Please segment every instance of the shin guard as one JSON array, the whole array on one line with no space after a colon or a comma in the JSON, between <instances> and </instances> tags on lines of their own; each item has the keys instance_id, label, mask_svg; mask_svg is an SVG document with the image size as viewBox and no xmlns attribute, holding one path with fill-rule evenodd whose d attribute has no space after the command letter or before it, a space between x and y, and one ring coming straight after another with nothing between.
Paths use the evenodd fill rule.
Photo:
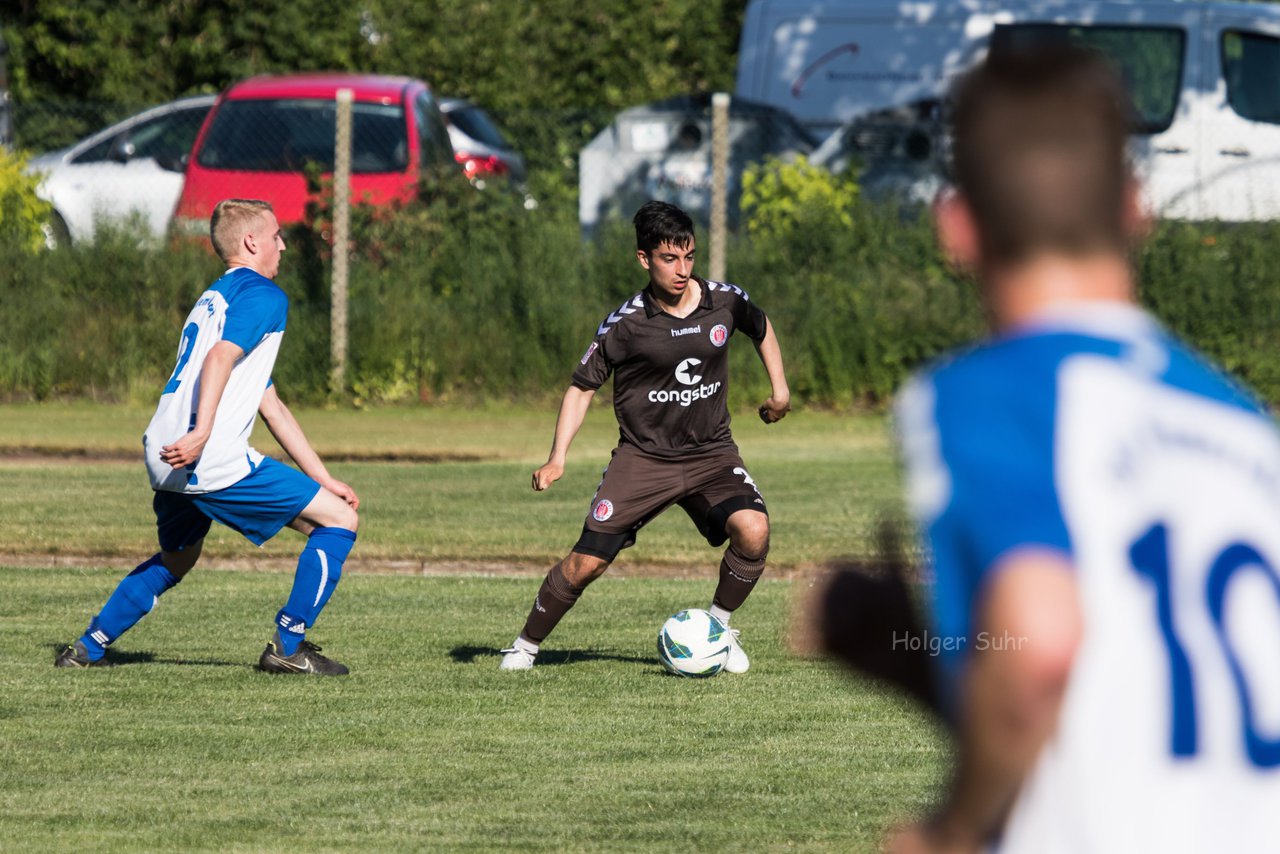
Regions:
<instances>
[{"instance_id":1,"label":"shin guard","mask_svg":"<svg viewBox=\"0 0 1280 854\"><path fill-rule=\"evenodd\" d=\"M343 566L356 540L356 533L341 528L326 527L313 530L299 559L293 586L288 600L276 617L276 623L286 656L294 654L304 637L306 630L314 625L320 613L331 596L341 577Z\"/></svg>"},{"instance_id":2,"label":"shin guard","mask_svg":"<svg viewBox=\"0 0 1280 854\"><path fill-rule=\"evenodd\" d=\"M92 619L86 632L80 639L93 660L100 659L105 653L105 648L132 627L154 608L160 596L179 582L162 563L161 555L157 553L130 572L118 585L97 616Z\"/></svg>"},{"instance_id":3,"label":"shin guard","mask_svg":"<svg viewBox=\"0 0 1280 854\"><path fill-rule=\"evenodd\" d=\"M563 573L559 563L548 572L541 586L522 632L522 637L539 645L578 600L584 589L570 583Z\"/></svg>"},{"instance_id":4,"label":"shin guard","mask_svg":"<svg viewBox=\"0 0 1280 854\"><path fill-rule=\"evenodd\" d=\"M746 558L731 545L725 552L720 565L719 580L713 599L714 605L731 613L741 606L751 592L764 570L766 554L755 558Z\"/></svg>"}]
</instances>

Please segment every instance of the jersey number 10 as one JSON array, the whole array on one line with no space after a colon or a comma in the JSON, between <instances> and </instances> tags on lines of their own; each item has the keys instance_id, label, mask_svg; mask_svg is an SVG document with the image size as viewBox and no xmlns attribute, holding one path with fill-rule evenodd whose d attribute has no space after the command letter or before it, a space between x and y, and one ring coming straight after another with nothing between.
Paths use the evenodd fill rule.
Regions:
<instances>
[{"instance_id":1,"label":"jersey number 10","mask_svg":"<svg viewBox=\"0 0 1280 854\"><path fill-rule=\"evenodd\" d=\"M1135 570L1155 586L1159 626L1169 658L1172 707L1171 752L1177 757L1191 757L1198 753L1198 733L1194 677L1189 656L1174 623L1168 530L1161 522L1148 529L1130 548L1129 556ZM1230 583L1241 571L1251 567L1263 572L1280 599L1280 579L1275 570L1253 546L1237 542L1218 553L1209 570L1205 590L1208 608L1221 648L1230 668L1240 704L1246 753L1251 763L1258 768L1273 768L1280 764L1280 739L1270 739L1260 732L1255 719L1255 703L1241 663L1232 647L1224 625L1225 594Z\"/></svg>"}]
</instances>

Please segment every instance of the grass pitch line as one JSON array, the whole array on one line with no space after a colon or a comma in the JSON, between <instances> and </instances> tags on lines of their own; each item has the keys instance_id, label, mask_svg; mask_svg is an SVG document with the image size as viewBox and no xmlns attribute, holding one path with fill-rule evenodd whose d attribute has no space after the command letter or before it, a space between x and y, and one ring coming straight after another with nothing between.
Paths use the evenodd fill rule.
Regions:
<instances>
[{"instance_id":1,"label":"grass pitch line","mask_svg":"<svg viewBox=\"0 0 1280 854\"><path fill-rule=\"evenodd\" d=\"M481 560L442 560L361 558L350 557L344 565L344 571L375 575L435 577L505 578L512 577L542 577L550 566L541 562ZM98 554L31 554L0 552L0 566L37 570L62 569L93 570L118 567L125 571L133 556ZM693 566L657 563L632 563L620 562L610 567L609 576L616 578L694 579L704 578L714 580L716 568L710 563ZM297 557L249 556L221 558L205 553L195 571L291 573L296 569ZM824 570L822 566L814 564L768 569L763 580L791 580L816 576Z\"/></svg>"}]
</instances>

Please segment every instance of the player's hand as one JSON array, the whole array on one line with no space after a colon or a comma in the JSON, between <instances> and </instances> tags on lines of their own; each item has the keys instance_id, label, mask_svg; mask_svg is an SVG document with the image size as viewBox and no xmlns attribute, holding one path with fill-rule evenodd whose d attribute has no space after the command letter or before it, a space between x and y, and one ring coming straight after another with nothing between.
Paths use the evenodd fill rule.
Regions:
<instances>
[{"instance_id":1,"label":"player's hand","mask_svg":"<svg viewBox=\"0 0 1280 854\"><path fill-rule=\"evenodd\" d=\"M564 468L563 464L549 461L533 473L532 478L532 486L535 491L545 491L551 484L560 479L564 472Z\"/></svg>"},{"instance_id":2,"label":"player's hand","mask_svg":"<svg viewBox=\"0 0 1280 854\"><path fill-rule=\"evenodd\" d=\"M208 439L208 435L202 435L193 431L186 434L175 443L162 447L159 458L176 470L181 469L196 462L200 457Z\"/></svg>"},{"instance_id":3,"label":"player's hand","mask_svg":"<svg viewBox=\"0 0 1280 854\"><path fill-rule=\"evenodd\" d=\"M763 422L767 424L775 423L780 420L791 410L789 398L779 398L771 396L759 409L759 414Z\"/></svg>"},{"instance_id":4,"label":"player's hand","mask_svg":"<svg viewBox=\"0 0 1280 854\"><path fill-rule=\"evenodd\" d=\"M360 503L359 498L355 492L349 485L331 478L326 482L322 483L323 487L346 502L353 510L358 510Z\"/></svg>"}]
</instances>

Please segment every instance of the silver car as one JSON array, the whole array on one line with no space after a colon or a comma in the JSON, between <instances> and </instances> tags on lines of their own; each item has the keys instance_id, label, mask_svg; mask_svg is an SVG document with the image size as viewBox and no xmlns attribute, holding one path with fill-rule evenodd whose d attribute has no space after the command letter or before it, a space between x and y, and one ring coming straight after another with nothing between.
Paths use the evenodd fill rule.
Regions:
<instances>
[{"instance_id":1,"label":"silver car","mask_svg":"<svg viewBox=\"0 0 1280 854\"><path fill-rule=\"evenodd\" d=\"M44 174L38 194L54 206L54 218L48 234L51 245L92 241L98 222L103 219L122 219L136 214L147 235L158 237L165 235L183 186L185 163L200 128L216 98L210 95L182 99L144 111L107 128L67 148L33 157L27 171Z\"/></svg>"},{"instance_id":2,"label":"silver car","mask_svg":"<svg viewBox=\"0 0 1280 854\"><path fill-rule=\"evenodd\" d=\"M484 110L468 100L457 98L441 98L438 105L444 117L455 156L468 178L474 181L481 181L488 175L507 175L515 184L523 184L526 178L526 165L523 157L509 142Z\"/></svg>"}]
</instances>

